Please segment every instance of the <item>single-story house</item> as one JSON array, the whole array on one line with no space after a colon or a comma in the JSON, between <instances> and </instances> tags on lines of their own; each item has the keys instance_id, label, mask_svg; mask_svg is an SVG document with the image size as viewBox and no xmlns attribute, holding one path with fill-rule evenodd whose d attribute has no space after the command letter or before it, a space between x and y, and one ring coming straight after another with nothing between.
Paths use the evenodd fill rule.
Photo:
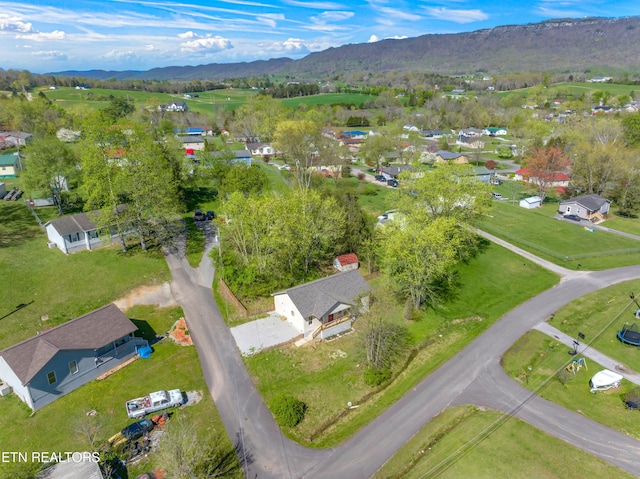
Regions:
<instances>
[{"instance_id":1,"label":"single-story house","mask_svg":"<svg viewBox=\"0 0 640 479\"><path fill-rule=\"evenodd\" d=\"M275 154L275 150L270 144L266 143L247 143L246 145L247 149L251 152L252 155L261 157L274 156Z\"/></svg>"},{"instance_id":2,"label":"single-story house","mask_svg":"<svg viewBox=\"0 0 640 479\"><path fill-rule=\"evenodd\" d=\"M533 170L529 168L521 168L515 172L514 177L515 180L536 184L543 180L546 185L550 187L568 187L569 185L570 177L564 173L558 172L548 175L548 178L544 178L544 174Z\"/></svg>"},{"instance_id":3,"label":"single-story house","mask_svg":"<svg viewBox=\"0 0 640 479\"><path fill-rule=\"evenodd\" d=\"M109 231L98 230L97 226L87 213L80 213L55 219L45 223L44 227L51 248L56 246L66 254L82 250L91 250L110 243L117 235ZM123 212L127 205L119 205L118 210ZM97 214L96 211L91 214Z\"/></svg>"},{"instance_id":4,"label":"single-story house","mask_svg":"<svg viewBox=\"0 0 640 479\"><path fill-rule=\"evenodd\" d=\"M443 135L443 130L439 129L424 129L420 131L420 136L423 138L441 138Z\"/></svg>"},{"instance_id":5,"label":"single-story house","mask_svg":"<svg viewBox=\"0 0 640 479\"><path fill-rule=\"evenodd\" d=\"M484 148L485 142L480 138L482 137L473 136L459 135L456 140L456 144L470 148L478 149L480 148Z\"/></svg>"},{"instance_id":6,"label":"single-story house","mask_svg":"<svg viewBox=\"0 0 640 479\"><path fill-rule=\"evenodd\" d=\"M354 139L364 140L368 137L368 133L364 131L356 130L349 130L351 131L346 131L342 132L341 136L345 138Z\"/></svg>"},{"instance_id":7,"label":"single-story house","mask_svg":"<svg viewBox=\"0 0 640 479\"><path fill-rule=\"evenodd\" d=\"M341 255L335 257L333 264L335 269L342 272L342 271L357 270L359 266L359 261L357 255L353 253L349 253Z\"/></svg>"},{"instance_id":8,"label":"single-story house","mask_svg":"<svg viewBox=\"0 0 640 479\"><path fill-rule=\"evenodd\" d=\"M0 178L11 178L16 177L19 170L20 163L18 155L12 154L4 154L0 156Z\"/></svg>"},{"instance_id":9,"label":"single-story house","mask_svg":"<svg viewBox=\"0 0 640 479\"><path fill-rule=\"evenodd\" d=\"M482 136L483 132L484 131L476 128L464 128L466 129L461 129L458 134L458 136L473 137L478 137Z\"/></svg>"},{"instance_id":10,"label":"single-story house","mask_svg":"<svg viewBox=\"0 0 640 479\"><path fill-rule=\"evenodd\" d=\"M396 166L381 167L380 174L385 177L386 180L393 179L397 179L400 173L404 171L414 171L414 168L410 165L400 165Z\"/></svg>"},{"instance_id":11,"label":"single-story house","mask_svg":"<svg viewBox=\"0 0 640 479\"><path fill-rule=\"evenodd\" d=\"M495 136L503 136L507 135L507 130L506 128L496 127L488 127L483 130L483 135L488 136L494 137Z\"/></svg>"},{"instance_id":12,"label":"single-story house","mask_svg":"<svg viewBox=\"0 0 640 479\"><path fill-rule=\"evenodd\" d=\"M445 150L438 150L435 154L435 162L440 163L469 164L469 158L465 154L461 153L456 153Z\"/></svg>"},{"instance_id":13,"label":"single-story house","mask_svg":"<svg viewBox=\"0 0 640 479\"><path fill-rule=\"evenodd\" d=\"M611 201L596 194L592 194L588 195L584 195L561 201L559 207L559 214L574 214L584 219L595 221L603 220L604 218L609 212Z\"/></svg>"},{"instance_id":14,"label":"single-story house","mask_svg":"<svg viewBox=\"0 0 640 479\"><path fill-rule=\"evenodd\" d=\"M475 175L478 180L485 183L489 183L493 175L493 172L487 168L483 166L475 166L474 169Z\"/></svg>"},{"instance_id":15,"label":"single-story house","mask_svg":"<svg viewBox=\"0 0 640 479\"><path fill-rule=\"evenodd\" d=\"M322 339L347 331L351 328L354 314L360 310L368 308L368 294L371 288L356 269L342 272L282 291L273 294L275 306L275 311L292 324L307 339L312 339L320 335ZM356 301L357 297L363 297L357 305Z\"/></svg>"},{"instance_id":16,"label":"single-story house","mask_svg":"<svg viewBox=\"0 0 640 479\"><path fill-rule=\"evenodd\" d=\"M205 139L200 135L191 135L187 136L177 136L178 141L181 142L185 150L189 149L201 151L205 149Z\"/></svg>"},{"instance_id":17,"label":"single-story house","mask_svg":"<svg viewBox=\"0 0 640 479\"><path fill-rule=\"evenodd\" d=\"M30 144L33 138L31 134L26 132L18 131L0 131L0 148L7 148L27 146L29 144Z\"/></svg>"},{"instance_id":18,"label":"single-story house","mask_svg":"<svg viewBox=\"0 0 640 479\"><path fill-rule=\"evenodd\" d=\"M0 380L12 388L13 392L34 411L39 409L127 361L137 353L137 347L147 346L147 341L132 335L139 328L112 303L108 305L41 333L20 343L0 351Z\"/></svg>"},{"instance_id":19,"label":"single-story house","mask_svg":"<svg viewBox=\"0 0 640 479\"><path fill-rule=\"evenodd\" d=\"M187 104L183 101L173 101L171 102L172 103L159 105L159 110L164 111L177 112L181 112L188 111L189 108Z\"/></svg>"},{"instance_id":20,"label":"single-story house","mask_svg":"<svg viewBox=\"0 0 640 479\"><path fill-rule=\"evenodd\" d=\"M234 150L233 152L235 157L233 161L233 163L243 163L247 165L247 166L251 166L252 162L252 160L251 151L244 149L246 150Z\"/></svg>"},{"instance_id":21,"label":"single-story house","mask_svg":"<svg viewBox=\"0 0 640 479\"><path fill-rule=\"evenodd\" d=\"M527 209L531 209L539 207L542 205L542 199L538 196L533 196L531 197L525 198L521 200L520 199L519 206Z\"/></svg>"}]
</instances>

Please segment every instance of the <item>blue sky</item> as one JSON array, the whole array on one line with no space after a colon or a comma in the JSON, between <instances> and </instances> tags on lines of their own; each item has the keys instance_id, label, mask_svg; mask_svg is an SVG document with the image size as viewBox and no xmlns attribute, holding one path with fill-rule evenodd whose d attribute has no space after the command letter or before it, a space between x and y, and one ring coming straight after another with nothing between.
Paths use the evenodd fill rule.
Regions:
<instances>
[{"instance_id":1,"label":"blue sky","mask_svg":"<svg viewBox=\"0 0 640 479\"><path fill-rule=\"evenodd\" d=\"M0 0L0 68L26 69L38 73L75 69L142 70L164 66L238 62L283 57L300 58L312 52L351 43L373 42L387 38L413 37L425 34L465 32L502 25L532 23L553 18L596 16L609 17L640 15L640 3L636 0L442 0L432 1L410 0L354 0L350 1L316 0L234 0L218 1L196 0L35 0L6 2Z\"/></svg>"}]
</instances>

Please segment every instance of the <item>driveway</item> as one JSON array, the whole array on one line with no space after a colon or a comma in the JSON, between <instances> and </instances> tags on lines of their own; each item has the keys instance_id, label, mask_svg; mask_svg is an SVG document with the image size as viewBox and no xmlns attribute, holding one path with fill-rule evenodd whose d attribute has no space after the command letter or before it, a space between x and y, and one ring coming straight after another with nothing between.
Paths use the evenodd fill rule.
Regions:
<instances>
[{"instance_id":1,"label":"driveway","mask_svg":"<svg viewBox=\"0 0 640 479\"><path fill-rule=\"evenodd\" d=\"M231 328L231 332L242 355L245 356L257 353L263 350L292 341L302 334L288 321L281 319L280 315L273 311L265 318L259 319Z\"/></svg>"}]
</instances>

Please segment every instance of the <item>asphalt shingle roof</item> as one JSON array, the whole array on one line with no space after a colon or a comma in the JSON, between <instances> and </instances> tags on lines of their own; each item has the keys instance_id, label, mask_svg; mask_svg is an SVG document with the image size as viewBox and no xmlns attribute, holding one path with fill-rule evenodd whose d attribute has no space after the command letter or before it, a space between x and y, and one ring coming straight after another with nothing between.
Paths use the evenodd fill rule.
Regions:
<instances>
[{"instance_id":1,"label":"asphalt shingle roof","mask_svg":"<svg viewBox=\"0 0 640 479\"><path fill-rule=\"evenodd\" d=\"M369 291L370 287L357 270L351 270L316 280L275 294L287 294L291 299L304 318L313 317L320 318L334 308L338 303L351 304L358 295Z\"/></svg>"},{"instance_id":2,"label":"asphalt shingle roof","mask_svg":"<svg viewBox=\"0 0 640 479\"><path fill-rule=\"evenodd\" d=\"M584 207L588 210L593 211L599 210L608 200L596 194L592 194L588 195L584 195L575 197L568 200L561 201L561 204L567 204L576 203Z\"/></svg>"},{"instance_id":3,"label":"asphalt shingle roof","mask_svg":"<svg viewBox=\"0 0 640 479\"><path fill-rule=\"evenodd\" d=\"M23 384L27 384L60 350L98 349L137 330L137 326L112 303L103 307L63 324L1 351L0 355L7 363Z\"/></svg>"}]
</instances>

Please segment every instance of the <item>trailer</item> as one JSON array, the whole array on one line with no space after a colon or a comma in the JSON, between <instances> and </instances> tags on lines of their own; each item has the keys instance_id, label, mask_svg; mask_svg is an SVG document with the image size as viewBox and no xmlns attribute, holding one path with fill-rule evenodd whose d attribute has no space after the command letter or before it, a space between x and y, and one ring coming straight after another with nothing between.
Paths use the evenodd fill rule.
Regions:
<instances>
[{"instance_id":1,"label":"trailer","mask_svg":"<svg viewBox=\"0 0 640 479\"><path fill-rule=\"evenodd\" d=\"M172 407L179 407L184 403L182 393L179 388L172 390L163 390L150 393L149 395L133 399L126 402L126 409L129 418L138 418L150 413Z\"/></svg>"}]
</instances>

